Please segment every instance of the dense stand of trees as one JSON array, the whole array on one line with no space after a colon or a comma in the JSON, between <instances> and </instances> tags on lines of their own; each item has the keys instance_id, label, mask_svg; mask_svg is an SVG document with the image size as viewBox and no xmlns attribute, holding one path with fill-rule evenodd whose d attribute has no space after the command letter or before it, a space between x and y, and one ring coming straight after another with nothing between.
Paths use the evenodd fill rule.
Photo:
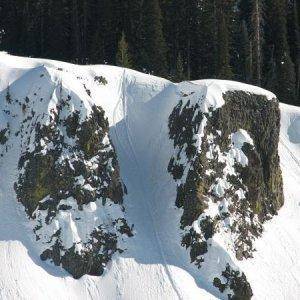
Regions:
<instances>
[{"instance_id":1,"label":"dense stand of trees","mask_svg":"<svg viewBox=\"0 0 300 300\"><path fill-rule=\"evenodd\" d=\"M97 63L115 64L140 70L169 78L175 81L208 78L232 79L254 84L267 88L275 92L281 101L300 106L300 0L58 0L0 0L0 49L19 55L51 58L84 64Z\"/></svg>"}]
</instances>

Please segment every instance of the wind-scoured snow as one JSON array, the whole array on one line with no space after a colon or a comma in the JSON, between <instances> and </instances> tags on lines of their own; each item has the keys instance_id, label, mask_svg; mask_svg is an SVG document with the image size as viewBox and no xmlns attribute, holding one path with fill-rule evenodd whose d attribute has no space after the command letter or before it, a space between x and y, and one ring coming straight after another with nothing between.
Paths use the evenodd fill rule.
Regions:
<instances>
[{"instance_id":1,"label":"wind-scoured snow","mask_svg":"<svg viewBox=\"0 0 300 300\"><path fill-rule=\"evenodd\" d=\"M4 159L0 158L0 299L186 299L216 299L225 297L209 284L207 279L211 279L223 269L224 253L219 251L217 243L209 255L215 266L221 265L217 270L206 266L200 273L198 268L190 263L188 252L182 247L179 226L182 211L175 206L176 184L167 171L169 160L175 150L169 137L168 118L181 95L177 85L166 80L130 70L109 66L80 66L48 60L22 58L0 53L0 95L5 95L8 85L14 95L35 97L32 82L43 83L37 75L43 72L54 81L61 81L65 88L76 97L87 102L82 109L88 110L90 106L84 90L75 79L84 82L95 104L102 106L110 123L110 136L117 153L122 178L129 193L124 197L125 217L134 227L134 236L126 241L124 253L115 255L102 276L94 277L86 275L76 281L62 269L40 260L31 227L22 205L17 202L13 186L16 177L20 148L16 145L10 149ZM279 150L284 183L285 203L279 214L267 223L262 237L256 240L254 258L235 262L245 273L252 287L255 299L298 299L300 294L300 148L300 108L281 105L282 118ZM190 85L196 86L195 100L203 97L201 109L205 112L223 105L222 93L231 90L241 90L266 96L270 100L276 98L273 94L262 89L243 84L227 81L207 80L180 84L180 91L188 94L192 92ZM242 143L253 143L245 130L241 130L231 135L232 153L224 156L230 173L231 159L236 159L247 165L247 158L243 156ZM85 206L81 213L89 216L86 223L75 228L66 239L76 240L85 233L101 213L96 202ZM50 99L54 86L41 86L45 99ZM95 76L103 76L108 81L104 87L94 80ZM44 101L48 104L35 108L47 112L54 103ZM6 117L0 113L0 130L6 126ZM208 212L215 215L219 209L212 202ZM62 225L70 215L60 215L58 221ZM197 143L200 148L202 133L200 129ZM216 189L216 193L222 193L223 183ZM74 201L70 197L65 204L72 206ZM16 119L14 126L21 126ZM243 199L243 190L238 196ZM78 178L77 183L85 184ZM197 221L192 225L197 229Z\"/></svg>"},{"instance_id":2,"label":"wind-scoured snow","mask_svg":"<svg viewBox=\"0 0 300 300\"><path fill-rule=\"evenodd\" d=\"M247 84L234 81L222 80L206 79L204 80L197 80L192 82L194 83L206 87L208 91L209 98L214 99L216 99L215 101L221 101L217 99L221 99L222 99L222 94L227 92L228 91L232 91L241 90L250 94L254 94L266 96L268 100L276 99L276 95L271 92L262 88L255 86Z\"/></svg>"}]
</instances>

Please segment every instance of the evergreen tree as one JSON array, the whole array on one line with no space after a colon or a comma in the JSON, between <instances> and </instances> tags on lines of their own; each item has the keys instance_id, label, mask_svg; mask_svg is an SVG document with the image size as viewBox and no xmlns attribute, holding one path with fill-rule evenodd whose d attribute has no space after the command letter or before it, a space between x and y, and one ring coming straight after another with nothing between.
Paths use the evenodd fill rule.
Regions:
<instances>
[{"instance_id":1,"label":"evergreen tree","mask_svg":"<svg viewBox=\"0 0 300 300\"><path fill-rule=\"evenodd\" d=\"M242 22L242 33L241 50L241 54L243 63L242 66L243 80L244 80L248 83L252 82L253 74L253 56L252 51L253 47L252 46L252 42L250 39L248 30L245 19Z\"/></svg>"},{"instance_id":2,"label":"evergreen tree","mask_svg":"<svg viewBox=\"0 0 300 300\"><path fill-rule=\"evenodd\" d=\"M288 33L289 43L291 51L291 57L295 65L296 79L296 94L298 101L297 105L300 105L300 50L300 18L298 12L299 11L298 6L300 6L297 2L296 0L292 0L287 4L289 4L288 9L289 7L288 20Z\"/></svg>"},{"instance_id":3,"label":"evergreen tree","mask_svg":"<svg viewBox=\"0 0 300 300\"><path fill-rule=\"evenodd\" d=\"M233 75L232 70L230 64L230 44L228 26L228 7L224 4L222 0L216 0L216 19L218 20L217 25L217 40L218 44L217 51L217 67L216 72L217 78L224 79L231 79Z\"/></svg>"},{"instance_id":4,"label":"evergreen tree","mask_svg":"<svg viewBox=\"0 0 300 300\"><path fill-rule=\"evenodd\" d=\"M185 12L184 1L168 0L162 0L161 4L163 16L163 23L164 31L166 42L168 49L167 55L167 59L169 67L169 72L173 80L177 80L176 75L177 70L176 67L178 58L180 53L182 61L183 67L184 69L186 65L185 40L184 30L185 18Z\"/></svg>"},{"instance_id":5,"label":"evergreen tree","mask_svg":"<svg viewBox=\"0 0 300 300\"><path fill-rule=\"evenodd\" d=\"M41 53L40 53L42 57L50 58L60 60L65 60L69 61L71 56L72 50L70 41L71 25L71 12L69 6L69 2L66 0L57 1L53 0L43 0L40 5L41 5L40 11L44 13L44 16L40 16L40 22L38 26L40 29L40 45Z\"/></svg>"},{"instance_id":6,"label":"evergreen tree","mask_svg":"<svg viewBox=\"0 0 300 300\"><path fill-rule=\"evenodd\" d=\"M246 61L249 57L249 49L245 49L246 44L250 45L249 36L249 31L245 22L241 17L241 13L238 6L239 0L234 0L229 3L228 31L229 33L230 55L230 64L232 72L232 79L239 81L245 81L246 76L245 71L246 65ZM245 40L245 34L248 35L248 40ZM246 32L244 29L247 29ZM246 27L244 28L244 24Z\"/></svg>"},{"instance_id":7,"label":"evergreen tree","mask_svg":"<svg viewBox=\"0 0 300 300\"><path fill-rule=\"evenodd\" d=\"M200 78L216 78L218 71L218 31L217 8L217 0L203 0L200 9L200 18L199 30L200 34L199 39L199 55L200 59L201 73L197 75Z\"/></svg>"},{"instance_id":8,"label":"evergreen tree","mask_svg":"<svg viewBox=\"0 0 300 300\"><path fill-rule=\"evenodd\" d=\"M275 92L281 101L300 105L300 51L299 22L300 6L298 0L133 0L10 0L0 2L1 49L19 55L44 57L81 63L104 63L125 65L180 81L187 79L210 78L222 78L240 80L265 86Z\"/></svg>"},{"instance_id":9,"label":"evergreen tree","mask_svg":"<svg viewBox=\"0 0 300 300\"><path fill-rule=\"evenodd\" d=\"M87 63L89 62L88 53L88 45L89 37L88 39L89 25L89 19L90 11L89 13L90 5L88 0L82 0L81 3L81 8L82 12L81 17L82 17L81 34L81 42L82 46L81 57L81 62L83 63Z\"/></svg>"},{"instance_id":10,"label":"evergreen tree","mask_svg":"<svg viewBox=\"0 0 300 300\"><path fill-rule=\"evenodd\" d=\"M184 73L184 67L182 58L180 53L179 53L177 58L176 65L176 72L173 77L173 78L176 82L180 82L185 80L186 78L185 74Z\"/></svg>"},{"instance_id":11,"label":"evergreen tree","mask_svg":"<svg viewBox=\"0 0 300 300\"><path fill-rule=\"evenodd\" d=\"M199 68L201 64L200 55L201 42L200 37L200 29L201 31L199 20L200 22L200 9L201 1L197 0L190 0L185 2L184 8L185 14L184 13L185 22L181 26L184 24L184 30L183 35L185 38L185 44L184 46L186 50L186 71L187 79L191 79L196 78L200 75L201 71L200 72Z\"/></svg>"},{"instance_id":12,"label":"evergreen tree","mask_svg":"<svg viewBox=\"0 0 300 300\"><path fill-rule=\"evenodd\" d=\"M294 19L293 17L294 22L295 38L295 47L294 45L295 51L295 57L296 75L296 96L298 100L297 105L300 105L300 56L300 11L299 13L300 8L300 4L295 0L293 2L293 13Z\"/></svg>"},{"instance_id":13,"label":"evergreen tree","mask_svg":"<svg viewBox=\"0 0 300 300\"><path fill-rule=\"evenodd\" d=\"M162 16L158 0L148 0L144 2L142 7L141 34L141 41L140 39L141 48L139 66L146 71L160 76L166 76L167 74L166 45L165 40L163 35L162 24L161 20Z\"/></svg>"},{"instance_id":14,"label":"evergreen tree","mask_svg":"<svg viewBox=\"0 0 300 300\"><path fill-rule=\"evenodd\" d=\"M90 23L88 27L89 32L88 47L88 55L90 63L95 64L100 64L104 63L105 59L104 35L103 20L101 8L99 6L99 0L90 0Z\"/></svg>"},{"instance_id":15,"label":"evergreen tree","mask_svg":"<svg viewBox=\"0 0 300 300\"><path fill-rule=\"evenodd\" d=\"M270 55L269 56L269 60L266 65L267 68L266 69L265 78L266 76L265 86L269 89L274 91L276 87L276 65L274 53L274 45L270 45L269 47L269 51Z\"/></svg>"},{"instance_id":16,"label":"evergreen tree","mask_svg":"<svg viewBox=\"0 0 300 300\"><path fill-rule=\"evenodd\" d=\"M205 2L209 3L209 1L197 0L189 0L182 1L170 0L163 0L162 4L164 15L164 22L165 32L168 48L169 48L168 57L170 68L170 73L173 74L176 70L176 66L178 59L180 53L186 79L193 79L203 77L203 71L207 66L207 61L204 57L205 49L207 45L204 41L204 36L206 37L205 41L210 42L212 37L210 35L211 29L208 25L205 32L204 27L208 22L204 20L205 18L203 12ZM208 9L205 11L208 13Z\"/></svg>"},{"instance_id":17,"label":"evergreen tree","mask_svg":"<svg viewBox=\"0 0 300 300\"><path fill-rule=\"evenodd\" d=\"M275 76L275 81L271 83L270 87L276 94L280 101L292 104L296 104L295 85L295 72L294 65L291 59L290 55L290 51L287 38L287 8L285 0L273 0L268 2L269 22L270 29L272 30L272 40L268 42L270 42L270 44L274 43Z\"/></svg>"},{"instance_id":18,"label":"evergreen tree","mask_svg":"<svg viewBox=\"0 0 300 300\"><path fill-rule=\"evenodd\" d=\"M262 62L263 64L262 57L262 43L263 39L262 24L262 13L263 9L261 0L252 0L251 26L252 32L251 41L252 39L253 53L253 74L252 78L253 83L254 83L260 86L261 85L262 77Z\"/></svg>"},{"instance_id":19,"label":"evergreen tree","mask_svg":"<svg viewBox=\"0 0 300 300\"><path fill-rule=\"evenodd\" d=\"M118 0L89 0L89 9L88 28L89 35L88 40L88 53L89 53L88 57L92 63L103 63L116 64L116 56L118 44L118 36L120 36L121 32L119 32L120 28L120 21L119 6Z\"/></svg>"},{"instance_id":20,"label":"evergreen tree","mask_svg":"<svg viewBox=\"0 0 300 300\"><path fill-rule=\"evenodd\" d=\"M121 23L120 27L125 34L131 56L132 63L137 69L141 69L140 63L141 41L142 13L142 0L124 0L119 2L120 19L120 23Z\"/></svg>"},{"instance_id":21,"label":"evergreen tree","mask_svg":"<svg viewBox=\"0 0 300 300\"><path fill-rule=\"evenodd\" d=\"M105 60L104 45L103 41L103 37L100 30L95 30L93 35L92 36L92 42L89 51L89 59L92 64L103 64ZM100 26L98 22L96 22L96 28L100 28Z\"/></svg>"},{"instance_id":22,"label":"evergreen tree","mask_svg":"<svg viewBox=\"0 0 300 300\"><path fill-rule=\"evenodd\" d=\"M125 37L125 33L123 32L122 31L122 35L118 45L118 50L116 60L117 65L126 68L132 68L132 65L130 56L129 51L128 44Z\"/></svg>"},{"instance_id":23,"label":"evergreen tree","mask_svg":"<svg viewBox=\"0 0 300 300\"><path fill-rule=\"evenodd\" d=\"M44 2L46 0L37 0L36 3L36 12L37 10L36 22L35 27L36 25L35 31L37 48L36 51L38 55L39 53L42 58L44 56L45 46L45 37L44 39L45 28L44 30L46 13L45 10L46 6Z\"/></svg>"},{"instance_id":24,"label":"evergreen tree","mask_svg":"<svg viewBox=\"0 0 300 300\"><path fill-rule=\"evenodd\" d=\"M242 81L249 83L253 83L253 41L252 37L253 27L252 23L253 19L253 0L240 0L237 7L239 17L240 31L240 36L236 43L235 47L240 59L240 63L235 68L235 73L240 73L240 77Z\"/></svg>"},{"instance_id":25,"label":"evergreen tree","mask_svg":"<svg viewBox=\"0 0 300 300\"><path fill-rule=\"evenodd\" d=\"M119 4L119 0L98 0L98 8L100 16L101 22L101 26L100 30L102 31L103 44L104 48L104 59L106 63L112 64L116 64L116 56L118 45L118 39L122 32L120 29L119 22L120 22L119 17L118 8Z\"/></svg>"},{"instance_id":26,"label":"evergreen tree","mask_svg":"<svg viewBox=\"0 0 300 300\"><path fill-rule=\"evenodd\" d=\"M78 0L72 0L71 13L72 26L71 27L71 41L72 57L72 61L75 62L80 62L81 46L82 46L80 42L80 32L79 13L79 5Z\"/></svg>"}]
</instances>

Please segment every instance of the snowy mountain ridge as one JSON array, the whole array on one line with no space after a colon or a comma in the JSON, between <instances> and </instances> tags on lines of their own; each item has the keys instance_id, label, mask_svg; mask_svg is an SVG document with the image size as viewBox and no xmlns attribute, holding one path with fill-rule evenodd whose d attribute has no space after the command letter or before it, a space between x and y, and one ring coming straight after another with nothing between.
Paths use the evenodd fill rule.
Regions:
<instances>
[{"instance_id":1,"label":"snowy mountain ridge","mask_svg":"<svg viewBox=\"0 0 300 300\"><path fill-rule=\"evenodd\" d=\"M285 203L283 207L282 185L277 150L279 124L278 105L275 95L260 88L228 81L206 80L176 84L163 79L120 68L108 66L79 66L47 60L21 58L0 53L1 127L0 190L2 219L0 263L6 268L0 275L0 298L87 299L138 299L142 296L148 299L207 299L235 297L255 298L296 299L300 292L297 259L299 224L297 220L299 213L296 197L300 171L297 155L299 109L283 105L279 151L283 176ZM193 191L193 200L201 191L202 207L190 205L189 191ZM247 178L265 187L259 191ZM287 279L274 277L274 270L285 275ZM193 177L201 179L201 190L194 183ZM265 149L264 141L268 141L270 151ZM244 109L240 118L235 115ZM254 111L257 117L250 122ZM264 196L251 198L256 193ZM275 231L279 241L274 236Z\"/></svg>"}]
</instances>

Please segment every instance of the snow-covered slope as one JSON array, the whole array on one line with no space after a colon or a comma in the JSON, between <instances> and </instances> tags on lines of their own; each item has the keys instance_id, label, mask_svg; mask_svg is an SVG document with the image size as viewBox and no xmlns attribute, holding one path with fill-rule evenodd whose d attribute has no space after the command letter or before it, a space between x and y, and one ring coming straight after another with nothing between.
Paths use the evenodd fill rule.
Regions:
<instances>
[{"instance_id":1,"label":"snow-covered slope","mask_svg":"<svg viewBox=\"0 0 300 300\"><path fill-rule=\"evenodd\" d=\"M3 155L0 159L0 299L213 299L218 298L227 299L227 295L218 291L212 284L215 275L224 270L224 264L229 261L244 272L252 288L254 299L298 299L300 295L300 257L299 253L300 207L298 196L300 192L300 162L297 158L300 153L300 109L281 104L282 119L279 152L283 175L285 203L277 215L265 223L262 236L254 240L255 251L252 258L240 261L235 259L233 255L213 247L206 258L210 263L205 265L199 270L196 265L191 263L189 251L181 246L182 233L180 222L183 211L175 206L177 184L168 171L169 160L175 153L173 142L169 137L169 117L183 94L194 93L195 98L205 95L201 110L205 112L224 105L222 94L227 91L238 90L266 96L271 102L275 96L266 91L246 85L231 82L201 81L176 85L163 79L120 68L108 66L79 66L53 61L22 58L0 54L0 94L2 111L6 100L8 86L11 97L23 103L27 97L38 99L29 107L39 112L48 112L53 104L53 89L62 86L63 95L72 97L73 112L82 100L84 104L83 113L90 114L89 108L94 104L102 107L109 122L109 134L117 156L122 181L126 187L122 203L122 210L117 212L118 216L113 215L108 208L108 214L116 219L122 215L129 225L133 224L133 236L118 238L123 253L115 253L106 266L102 276L85 275L75 280L63 269L40 259L42 246L37 242L23 205L17 201L14 185L19 175L18 164L20 153L25 150L16 137L2 147ZM241 143L247 142L251 145L251 138L242 130L232 135L232 150L235 154L234 159L246 164L248 158L243 156ZM87 232L92 218L98 217L98 212L89 207L83 222L71 223L81 232ZM15 134L24 117L21 106L9 118L14 127L9 130ZM1 114L0 130L6 126L8 117ZM74 239L80 244L81 234Z\"/></svg>"}]
</instances>

